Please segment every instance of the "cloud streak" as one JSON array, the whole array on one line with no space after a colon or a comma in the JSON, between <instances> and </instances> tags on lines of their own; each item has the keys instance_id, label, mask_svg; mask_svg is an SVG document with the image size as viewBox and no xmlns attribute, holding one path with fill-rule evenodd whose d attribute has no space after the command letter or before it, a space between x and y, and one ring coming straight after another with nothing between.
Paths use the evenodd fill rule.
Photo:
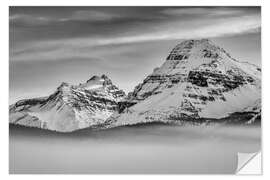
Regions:
<instances>
[{"instance_id":1,"label":"cloud streak","mask_svg":"<svg viewBox=\"0 0 270 180\"><path fill-rule=\"evenodd\" d=\"M98 21L101 23L95 26L90 25L90 29L95 28L100 31L86 34L82 36L73 37L76 31L72 32L74 34L69 34L64 38L47 39L27 41L16 43L10 48L10 61L49 60L60 60L72 58L100 58L90 50L99 46L105 46L153 41L199 38L209 38L240 34L253 32L260 29L261 25L260 11L256 9L251 11L246 9L224 8L165 8L163 9L153 10L149 12L149 16L143 20L139 20L135 22L124 21L134 17L139 17L137 13L130 13L123 17L123 10L117 14L115 11L87 10L78 10L74 11L65 17L61 16L54 17L48 17L36 16L33 20L31 15L27 15L19 16L15 14L10 16L11 21L18 21L26 23L34 23L37 25L47 25L53 22L60 21L64 23L66 21ZM113 23L112 19L121 19L121 23ZM164 21L161 15L171 16ZM21 29L19 27L14 26L14 31ZM150 20L153 14L157 15ZM73 27L73 24L68 24L68 26ZM111 31L105 28L111 27ZM68 31L68 29L61 29L64 31ZM54 26L51 27L53 33ZM153 20L158 18L159 21ZM142 11L141 14L146 13Z\"/></svg>"},{"instance_id":2,"label":"cloud streak","mask_svg":"<svg viewBox=\"0 0 270 180\"><path fill-rule=\"evenodd\" d=\"M229 8L224 7L218 8L208 8L198 7L194 7L192 8L173 8L165 9L161 11L164 14L173 16L198 15L208 16L210 15L214 16L218 15L222 15L222 16L226 15L235 16L233 15L245 14L245 9Z\"/></svg>"}]
</instances>

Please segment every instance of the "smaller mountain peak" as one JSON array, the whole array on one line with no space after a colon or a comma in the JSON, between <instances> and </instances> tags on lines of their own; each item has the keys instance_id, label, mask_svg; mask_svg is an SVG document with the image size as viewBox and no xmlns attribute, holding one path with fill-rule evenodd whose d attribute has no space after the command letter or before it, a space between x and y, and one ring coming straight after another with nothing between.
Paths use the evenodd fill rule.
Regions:
<instances>
[{"instance_id":1,"label":"smaller mountain peak","mask_svg":"<svg viewBox=\"0 0 270 180\"><path fill-rule=\"evenodd\" d=\"M111 79L106 75L104 73L101 77L104 81L104 85L108 85L113 83L112 82Z\"/></svg>"},{"instance_id":2,"label":"smaller mountain peak","mask_svg":"<svg viewBox=\"0 0 270 180\"><path fill-rule=\"evenodd\" d=\"M67 92L70 91L70 88L73 87L73 86L66 82L62 82L60 85L60 86L57 87L57 91L63 92Z\"/></svg>"},{"instance_id":3,"label":"smaller mountain peak","mask_svg":"<svg viewBox=\"0 0 270 180\"><path fill-rule=\"evenodd\" d=\"M103 75L102 73L101 78L105 80L110 80L108 76L104 74Z\"/></svg>"},{"instance_id":4,"label":"smaller mountain peak","mask_svg":"<svg viewBox=\"0 0 270 180\"><path fill-rule=\"evenodd\" d=\"M58 88L67 87L72 86L70 84L66 82L62 82Z\"/></svg>"},{"instance_id":5,"label":"smaller mountain peak","mask_svg":"<svg viewBox=\"0 0 270 180\"><path fill-rule=\"evenodd\" d=\"M106 75L104 74L103 74L100 76L95 75L93 76L88 80L87 81L88 84L90 81L106 81L111 82L110 78Z\"/></svg>"}]
</instances>

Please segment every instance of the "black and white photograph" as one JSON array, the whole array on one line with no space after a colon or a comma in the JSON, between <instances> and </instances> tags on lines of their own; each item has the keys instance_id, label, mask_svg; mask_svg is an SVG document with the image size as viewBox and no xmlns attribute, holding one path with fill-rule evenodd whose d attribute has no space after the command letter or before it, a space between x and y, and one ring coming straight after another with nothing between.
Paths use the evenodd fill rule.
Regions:
<instances>
[{"instance_id":1,"label":"black and white photograph","mask_svg":"<svg viewBox=\"0 0 270 180\"><path fill-rule=\"evenodd\" d=\"M9 118L9 174L233 174L244 173L246 165L253 159L259 158L262 149L261 132L261 72L261 6L9 6L9 100L8 104Z\"/></svg>"}]
</instances>

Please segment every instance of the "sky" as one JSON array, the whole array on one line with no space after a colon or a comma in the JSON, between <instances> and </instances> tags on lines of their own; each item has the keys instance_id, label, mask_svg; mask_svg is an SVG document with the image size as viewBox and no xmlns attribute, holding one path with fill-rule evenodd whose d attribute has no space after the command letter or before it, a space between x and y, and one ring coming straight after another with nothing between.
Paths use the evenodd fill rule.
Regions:
<instances>
[{"instance_id":1,"label":"sky","mask_svg":"<svg viewBox=\"0 0 270 180\"><path fill-rule=\"evenodd\" d=\"M67 82L73 84L83 83L94 75L106 74L112 79L113 83L126 92L130 91L157 67L161 66L168 54L174 46L186 39L193 39L208 38L231 54L231 56L240 61L246 61L261 66L261 7L10 7L9 12L9 88L10 104L20 99L46 96L54 92L61 82Z\"/></svg>"}]
</instances>

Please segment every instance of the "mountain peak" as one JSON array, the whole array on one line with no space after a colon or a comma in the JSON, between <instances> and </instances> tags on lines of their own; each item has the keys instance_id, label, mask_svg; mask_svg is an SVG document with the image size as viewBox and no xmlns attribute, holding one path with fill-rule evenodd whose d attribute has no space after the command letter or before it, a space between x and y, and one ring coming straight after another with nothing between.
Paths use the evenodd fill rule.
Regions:
<instances>
[{"instance_id":1,"label":"mountain peak","mask_svg":"<svg viewBox=\"0 0 270 180\"><path fill-rule=\"evenodd\" d=\"M96 75L95 75L93 76L89 79L88 78L87 83L91 81L101 80L100 79L102 78Z\"/></svg>"},{"instance_id":2,"label":"mountain peak","mask_svg":"<svg viewBox=\"0 0 270 180\"><path fill-rule=\"evenodd\" d=\"M191 43L198 44L207 43L211 43L212 41L211 40L206 38L201 38L203 39L188 39L180 43L180 44Z\"/></svg>"},{"instance_id":3,"label":"mountain peak","mask_svg":"<svg viewBox=\"0 0 270 180\"><path fill-rule=\"evenodd\" d=\"M210 45L214 45L214 44L211 40L207 39L203 38L205 39L190 39L183 41L177 45L175 46L179 48L189 47L191 48L195 46Z\"/></svg>"},{"instance_id":4,"label":"mountain peak","mask_svg":"<svg viewBox=\"0 0 270 180\"><path fill-rule=\"evenodd\" d=\"M103 74L101 76L102 79L109 79L107 75Z\"/></svg>"},{"instance_id":5,"label":"mountain peak","mask_svg":"<svg viewBox=\"0 0 270 180\"><path fill-rule=\"evenodd\" d=\"M191 40L186 40L175 46L170 53L166 60L182 60L189 59L189 58L191 55L196 56L202 58L217 58L223 53L230 57L228 53L223 49L213 43L211 40L207 39L189 39Z\"/></svg>"},{"instance_id":6,"label":"mountain peak","mask_svg":"<svg viewBox=\"0 0 270 180\"><path fill-rule=\"evenodd\" d=\"M60 86L57 87L57 90L62 91L66 89L71 87L71 85L70 84L66 82L62 82L60 85Z\"/></svg>"},{"instance_id":7,"label":"mountain peak","mask_svg":"<svg viewBox=\"0 0 270 180\"><path fill-rule=\"evenodd\" d=\"M111 82L111 80L107 75L103 74L101 76L97 76L97 75L92 76L88 81L87 79L87 83L91 82L92 81L98 81Z\"/></svg>"}]
</instances>

